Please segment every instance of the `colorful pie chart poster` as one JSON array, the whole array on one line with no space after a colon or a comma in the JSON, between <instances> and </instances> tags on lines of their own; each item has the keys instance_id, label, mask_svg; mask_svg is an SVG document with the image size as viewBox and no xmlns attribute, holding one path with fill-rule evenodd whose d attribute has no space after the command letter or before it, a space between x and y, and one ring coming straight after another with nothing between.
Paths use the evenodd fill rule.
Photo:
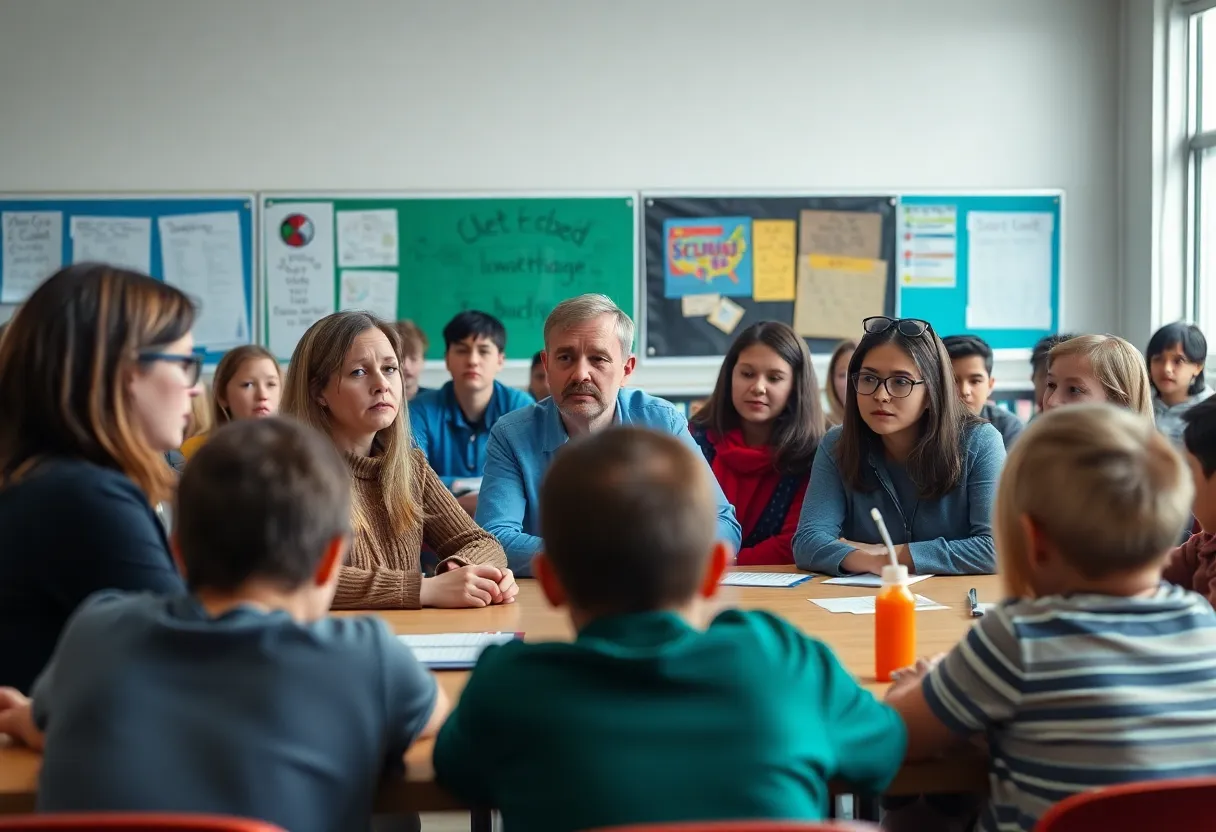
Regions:
<instances>
[{"instance_id":1,"label":"colorful pie chart poster","mask_svg":"<svg viewBox=\"0 0 1216 832\"><path fill-rule=\"evenodd\" d=\"M665 275L664 292L666 298L679 298L691 295L714 294L722 296L751 297L753 292L752 226L750 217L715 217L711 218L675 218L666 220L663 227Z\"/></svg>"},{"instance_id":2,"label":"colorful pie chart poster","mask_svg":"<svg viewBox=\"0 0 1216 832\"><path fill-rule=\"evenodd\" d=\"M279 360L289 360L298 340L314 322L335 311L335 217L332 203L269 202L265 205L264 240L266 279L266 319L269 347Z\"/></svg>"}]
</instances>

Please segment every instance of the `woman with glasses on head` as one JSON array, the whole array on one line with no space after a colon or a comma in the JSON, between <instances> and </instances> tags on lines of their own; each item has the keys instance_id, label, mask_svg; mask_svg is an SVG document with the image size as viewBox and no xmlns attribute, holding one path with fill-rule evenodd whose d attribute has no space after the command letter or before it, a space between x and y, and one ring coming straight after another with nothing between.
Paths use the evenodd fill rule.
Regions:
<instances>
[{"instance_id":1,"label":"woman with glasses on head","mask_svg":"<svg viewBox=\"0 0 1216 832\"><path fill-rule=\"evenodd\" d=\"M0 684L27 692L46 663L69 616L92 593L104 589L175 593L184 591L154 506L169 498L177 475L165 462L165 453L180 446L197 390L202 360L192 352L193 305L181 291L144 275L96 264L66 267L43 283L19 309L0 345L0 575Z\"/></svg>"},{"instance_id":2,"label":"woman with glasses on head","mask_svg":"<svg viewBox=\"0 0 1216 832\"><path fill-rule=\"evenodd\" d=\"M865 333L849 363L849 380L843 424L827 433L816 456L793 547L795 562L803 569L834 574L879 573L889 559L871 514L873 507L881 511L901 563L921 574L983 574L996 569L991 520L994 494L1005 454L1002 438L994 427L971 414L956 395L949 355L929 324L921 320L874 317L864 320Z\"/></svg>"}]
</instances>

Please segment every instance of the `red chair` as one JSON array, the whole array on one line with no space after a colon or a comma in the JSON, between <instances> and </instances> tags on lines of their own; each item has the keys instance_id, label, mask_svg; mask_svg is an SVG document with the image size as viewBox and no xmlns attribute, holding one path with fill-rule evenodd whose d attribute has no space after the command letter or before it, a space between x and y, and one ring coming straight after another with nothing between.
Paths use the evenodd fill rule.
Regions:
<instances>
[{"instance_id":1,"label":"red chair","mask_svg":"<svg viewBox=\"0 0 1216 832\"><path fill-rule=\"evenodd\" d=\"M90 813L86 814L52 814L0 817L0 831L5 832L286 832L280 827L260 821L231 817L211 815L139 813Z\"/></svg>"},{"instance_id":2,"label":"red chair","mask_svg":"<svg viewBox=\"0 0 1216 832\"><path fill-rule=\"evenodd\" d=\"M1216 778L1140 782L1116 786L1076 795L1058 803L1042 816L1035 828L1035 832L1142 832L1153 829L1203 832L1216 829Z\"/></svg>"},{"instance_id":3,"label":"red chair","mask_svg":"<svg viewBox=\"0 0 1216 832\"><path fill-rule=\"evenodd\" d=\"M667 824L635 825L600 829L593 832L851 832L876 832L880 829L879 825L856 821L805 823L786 821L714 821L712 822L687 822Z\"/></svg>"}]
</instances>

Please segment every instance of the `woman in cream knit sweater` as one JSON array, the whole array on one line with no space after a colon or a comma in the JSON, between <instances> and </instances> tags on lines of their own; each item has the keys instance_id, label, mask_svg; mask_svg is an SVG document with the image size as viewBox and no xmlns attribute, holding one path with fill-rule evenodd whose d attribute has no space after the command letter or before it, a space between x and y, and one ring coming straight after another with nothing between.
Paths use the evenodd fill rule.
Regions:
<instances>
[{"instance_id":1,"label":"woman in cream knit sweater","mask_svg":"<svg viewBox=\"0 0 1216 832\"><path fill-rule=\"evenodd\" d=\"M422 607L479 607L512 602L518 590L499 542L473 522L412 444L400 373L398 336L392 327L362 312L341 312L325 317L311 326L297 345L289 366L282 411L328 434L345 457L352 477L354 539L341 574L333 606L338 609L410 609ZM419 563L423 544L441 558L434 578L424 577Z\"/></svg>"}]
</instances>

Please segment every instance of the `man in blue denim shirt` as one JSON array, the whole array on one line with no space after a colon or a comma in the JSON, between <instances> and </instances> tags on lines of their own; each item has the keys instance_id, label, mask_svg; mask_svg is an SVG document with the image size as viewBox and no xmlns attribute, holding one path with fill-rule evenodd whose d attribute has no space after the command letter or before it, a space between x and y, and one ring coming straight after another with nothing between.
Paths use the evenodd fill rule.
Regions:
<instances>
[{"instance_id":1,"label":"man in blue denim shirt","mask_svg":"<svg viewBox=\"0 0 1216 832\"><path fill-rule=\"evenodd\" d=\"M456 493L462 506L472 515L476 510L489 432L502 415L534 403L530 394L505 386L496 380L505 360L506 330L499 320L483 312L472 310L459 313L444 327L445 363L453 379L440 388L419 394L409 405L412 431L416 443L426 456L430 465L446 485Z\"/></svg>"},{"instance_id":2,"label":"man in blue denim shirt","mask_svg":"<svg viewBox=\"0 0 1216 832\"><path fill-rule=\"evenodd\" d=\"M590 294L566 300L553 309L544 326L545 364L552 397L501 418L490 432L480 499L476 515L477 523L496 537L507 552L509 566L517 576L531 576L531 559L542 547L538 514L540 484L553 454L571 438L589 434L614 424L636 425L675 435L693 449L698 450L688 430L686 418L668 402L636 390L621 390L623 382L633 373L636 360L632 353L634 325L631 319L607 296ZM713 479L717 508L718 537L737 551L742 536L733 509Z\"/></svg>"}]
</instances>

